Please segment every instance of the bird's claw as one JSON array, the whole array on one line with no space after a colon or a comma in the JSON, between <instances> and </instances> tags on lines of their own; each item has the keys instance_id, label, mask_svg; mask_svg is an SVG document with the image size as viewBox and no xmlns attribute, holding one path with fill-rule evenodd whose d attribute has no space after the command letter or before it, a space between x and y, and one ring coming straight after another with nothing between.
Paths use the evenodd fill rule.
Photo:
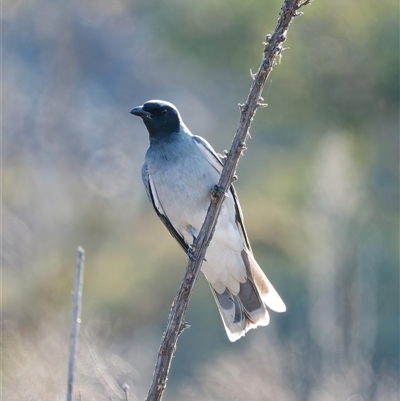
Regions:
<instances>
[{"instance_id":1,"label":"bird's claw","mask_svg":"<svg viewBox=\"0 0 400 401\"><path fill-rule=\"evenodd\" d=\"M218 200L220 196L220 194L224 194L222 195L226 197L229 195L227 195L222 187L218 185L216 185L212 188L211 193L211 199L212 203L217 203Z\"/></svg>"},{"instance_id":2,"label":"bird's claw","mask_svg":"<svg viewBox=\"0 0 400 401\"><path fill-rule=\"evenodd\" d=\"M195 255L194 254L195 249L194 244L191 244L188 249L187 252L187 256L188 256L190 260L195 261L196 259Z\"/></svg>"}]
</instances>

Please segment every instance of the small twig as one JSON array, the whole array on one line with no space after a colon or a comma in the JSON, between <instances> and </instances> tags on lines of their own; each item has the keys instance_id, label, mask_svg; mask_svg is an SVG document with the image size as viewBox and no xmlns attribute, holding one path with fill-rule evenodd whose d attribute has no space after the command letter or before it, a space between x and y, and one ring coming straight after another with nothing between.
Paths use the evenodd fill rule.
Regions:
<instances>
[{"instance_id":1,"label":"small twig","mask_svg":"<svg viewBox=\"0 0 400 401\"><path fill-rule=\"evenodd\" d=\"M303 1L303 2L299 4L297 9L301 9L300 8L308 5L311 4L312 0L307 0Z\"/></svg>"},{"instance_id":2,"label":"small twig","mask_svg":"<svg viewBox=\"0 0 400 401\"><path fill-rule=\"evenodd\" d=\"M129 392L130 386L128 384L124 383L122 387L122 388L125 393L125 401L129 401Z\"/></svg>"},{"instance_id":3,"label":"small twig","mask_svg":"<svg viewBox=\"0 0 400 401\"><path fill-rule=\"evenodd\" d=\"M234 179L234 174L240 157L245 148L245 141L248 136L251 123L256 111L260 107L265 107L261 100L261 94L266 81L275 63L276 57L282 54L282 43L286 40L287 30L294 17L300 15L299 8L309 4L311 0L285 0L282 6L277 25L272 35L267 35L264 45L263 59L258 71L254 75L251 88L246 103L239 106L241 115L238 127L230 149L224 162L224 167L218 185L213 188L211 202L204 222L193 248L193 257L189 260L182 283L174 300L165 331L162 338L152 382L146 401L160 401L165 389L172 357L175 350L178 337L184 328L184 316L187 309L191 292L197 278L209 244L213 235L222 204Z\"/></svg>"},{"instance_id":4,"label":"small twig","mask_svg":"<svg viewBox=\"0 0 400 401\"><path fill-rule=\"evenodd\" d=\"M73 397L73 391L75 376L75 367L76 353L79 335L79 331L81 320L81 307L82 293L83 281L84 259L85 251L82 247L78 247L77 252L75 282L73 294L73 308L71 328L68 373L67 401L72 401Z\"/></svg>"}]
</instances>

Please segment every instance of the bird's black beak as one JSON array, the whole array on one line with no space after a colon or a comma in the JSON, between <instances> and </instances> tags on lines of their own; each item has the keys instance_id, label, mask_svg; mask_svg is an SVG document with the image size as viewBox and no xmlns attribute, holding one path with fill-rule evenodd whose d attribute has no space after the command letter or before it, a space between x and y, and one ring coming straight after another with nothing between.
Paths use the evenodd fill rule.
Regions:
<instances>
[{"instance_id":1,"label":"bird's black beak","mask_svg":"<svg viewBox=\"0 0 400 401\"><path fill-rule=\"evenodd\" d=\"M151 113L148 112L144 110L142 106L139 106L134 108L129 112L132 114L138 116L142 118L151 118Z\"/></svg>"}]
</instances>

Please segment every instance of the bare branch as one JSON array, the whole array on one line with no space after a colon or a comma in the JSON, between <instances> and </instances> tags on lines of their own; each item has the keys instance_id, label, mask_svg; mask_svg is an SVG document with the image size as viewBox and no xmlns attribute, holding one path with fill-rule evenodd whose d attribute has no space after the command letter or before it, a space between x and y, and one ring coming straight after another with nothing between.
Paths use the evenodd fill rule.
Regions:
<instances>
[{"instance_id":1,"label":"bare branch","mask_svg":"<svg viewBox=\"0 0 400 401\"><path fill-rule=\"evenodd\" d=\"M230 149L224 162L224 167L218 184L212 189L211 201L206 218L192 250L193 259L189 259L184 278L172 305L166 328L161 341L152 383L146 401L160 401L166 386L171 360L176 346L178 337L185 327L184 317L187 309L191 292L197 278L209 244L212 238L220 211L224 200L233 180L238 161L245 148L245 141L249 133L250 126L257 109L264 106L260 101L263 88L268 77L273 67L276 63L276 58L282 54L282 44L286 39L287 31L292 20L299 15L299 8L309 4L311 0L285 0L281 8L277 25L272 35L267 35L264 44L263 60L256 74L251 73L253 81L246 103L239 105L241 114L238 127Z\"/></svg>"},{"instance_id":2,"label":"bare branch","mask_svg":"<svg viewBox=\"0 0 400 401\"><path fill-rule=\"evenodd\" d=\"M73 310L71 327L69 359L68 374L67 401L72 401L73 397L73 391L75 376L75 367L76 353L78 341L81 318L81 311L82 293L83 281L84 259L85 251L82 247L78 247L77 252L76 270L73 297Z\"/></svg>"}]
</instances>

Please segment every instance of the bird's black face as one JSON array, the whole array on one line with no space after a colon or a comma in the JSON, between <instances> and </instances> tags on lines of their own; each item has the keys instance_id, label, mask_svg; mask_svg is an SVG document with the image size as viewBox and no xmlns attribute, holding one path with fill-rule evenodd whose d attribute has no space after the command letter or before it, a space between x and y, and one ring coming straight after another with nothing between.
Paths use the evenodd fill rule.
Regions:
<instances>
[{"instance_id":1,"label":"bird's black face","mask_svg":"<svg viewBox=\"0 0 400 401\"><path fill-rule=\"evenodd\" d=\"M131 110L131 114L141 117L148 130L151 138L157 138L166 137L173 133L178 132L180 127L180 117L176 108L170 103L162 101L154 100L146 102L143 106L136 107Z\"/></svg>"}]
</instances>

